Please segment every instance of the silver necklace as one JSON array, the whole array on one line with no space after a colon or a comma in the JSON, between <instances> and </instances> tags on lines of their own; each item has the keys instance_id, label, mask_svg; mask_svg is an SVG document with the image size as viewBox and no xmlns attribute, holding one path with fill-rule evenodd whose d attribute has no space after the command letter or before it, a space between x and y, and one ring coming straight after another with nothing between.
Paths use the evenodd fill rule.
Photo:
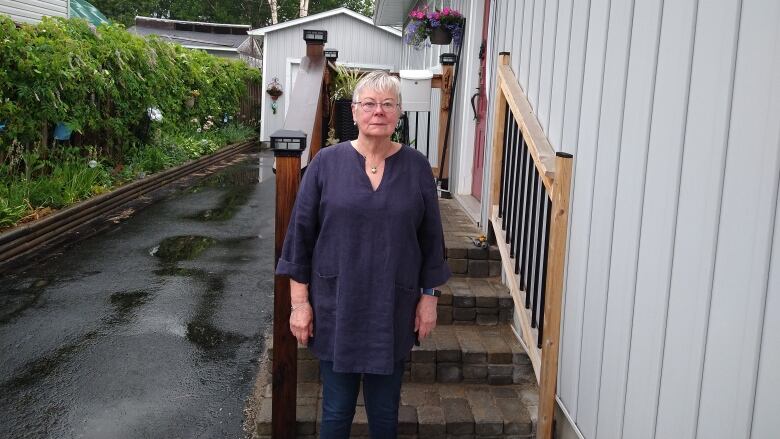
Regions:
<instances>
[{"instance_id":1,"label":"silver necklace","mask_svg":"<svg viewBox=\"0 0 780 439\"><path fill-rule=\"evenodd\" d=\"M359 154L363 156L367 164L369 164L371 174L376 174L378 170L378 167L381 162L373 165L369 162L367 155L362 152L358 143L356 141L357 150Z\"/></svg>"}]
</instances>

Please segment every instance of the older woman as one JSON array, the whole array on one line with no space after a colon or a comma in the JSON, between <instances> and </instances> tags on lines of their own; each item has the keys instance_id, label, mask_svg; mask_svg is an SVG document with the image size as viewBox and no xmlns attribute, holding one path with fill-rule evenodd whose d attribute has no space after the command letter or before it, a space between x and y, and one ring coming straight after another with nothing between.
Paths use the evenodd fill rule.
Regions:
<instances>
[{"instance_id":1,"label":"older woman","mask_svg":"<svg viewBox=\"0 0 780 439\"><path fill-rule=\"evenodd\" d=\"M444 243L435 185L428 159L413 149L390 141L402 111L399 80L384 72L372 72L360 81L354 92L352 110L359 132L357 140L322 149L308 165L299 191L276 273L290 276L292 310L289 324L293 335L319 358L323 388L321 438L349 438L361 378L371 438L394 438L396 434L401 383L405 361L417 337L425 338L435 326L437 298L434 288L446 282L451 274L444 260Z\"/></svg>"}]
</instances>

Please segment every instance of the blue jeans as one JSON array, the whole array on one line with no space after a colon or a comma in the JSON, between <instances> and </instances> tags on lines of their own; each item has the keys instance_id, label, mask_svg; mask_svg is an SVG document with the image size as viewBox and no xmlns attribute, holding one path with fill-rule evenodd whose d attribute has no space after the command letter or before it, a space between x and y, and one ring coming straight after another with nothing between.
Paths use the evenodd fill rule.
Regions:
<instances>
[{"instance_id":1,"label":"blue jeans","mask_svg":"<svg viewBox=\"0 0 780 439\"><path fill-rule=\"evenodd\" d=\"M321 420L320 439L345 439L349 438L362 376L364 400L371 438L376 439L396 438L397 434L398 417L401 383L404 370L404 361L397 362L393 375L364 374L356 373L339 373L333 371L333 363L328 361L320 361L320 368L323 387L322 405L323 409Z\"/></svg>"}]
</instances>

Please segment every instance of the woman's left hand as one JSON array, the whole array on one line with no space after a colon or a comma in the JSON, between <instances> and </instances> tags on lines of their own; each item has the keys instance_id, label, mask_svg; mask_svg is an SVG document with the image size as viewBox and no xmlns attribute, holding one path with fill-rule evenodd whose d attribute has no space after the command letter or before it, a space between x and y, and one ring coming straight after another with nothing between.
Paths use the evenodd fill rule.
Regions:
<instances>
[{"instance_id":1,"label":"woman's left hand","mask_svg":"<svg viewBox=\"0 0 780 439\"><path fill-rule=\"evenodd\" d=\"M435 328L437 319L437 309L438 297L427 295L422 295L417 305L415 321L415 330L418 334L418 338L421 340L428 336L433 329Z\"/></svg>"}]
</instances>

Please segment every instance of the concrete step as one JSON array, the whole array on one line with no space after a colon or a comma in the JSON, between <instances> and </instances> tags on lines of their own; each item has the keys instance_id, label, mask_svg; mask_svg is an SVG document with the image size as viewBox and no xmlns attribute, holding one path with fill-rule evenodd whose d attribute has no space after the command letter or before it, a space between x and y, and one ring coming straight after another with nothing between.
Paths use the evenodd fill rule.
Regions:
<instances>
[{"instance_id":1,"label":"concrete step","mask_svg":"<svg viewBox=\"0 0 780 439\"><path fill-rule=\"evenodd\" d=\"M501 281L499 277L480 278L464 277L452 277L442 289L442 294L438 302L438 310L437 325L474 325L495 325L512 321L513 313L513 300L508 289Z\"/></svg>"},{"instance_id":2,"label":"concrete step","mask_svg":"<svg viewBox=\"0 0 780 439\"><path fill-rule=\"evenodd\" d=\"M473 221L463 210L456 200L439 199L444 234L447 262L453 274L472 277L482 277L499 276L501 272L500 254L497 247L481 248L474 245L473 240L483 234Z\"/></svg>"},{"instance_id":3,"label":"concrete step","mask_svg":"<svg viewBox=\"0 0 780 439\"><path fill-rule=\"evenodd\" d=\"M496 326L438 326L429 337L421 341L420 346L413 347L404 377L404 382L417 383L459 383L500 385L532 383L536 380L530 360L507 323ZM297 371L298 383L318 383L320 379L319 372L319 361L305 348L299 346ZM269 360L274 355L270 346L268 356Z\"/></svg>"},{"instance_id":4,"label":"concrete step","mask_svg":"<svg viewBox=\"0 0 780 439\"><path fill-rule=\"evenodd\" d=\"M490 438L529 437L535 432L538 401L538 393L534 385L509 385L495 386L475 384L435 384L405 383L402 388L399 416L399 439L421 438L428 439L451 437ZM316 383L298 383L298 394L296 436L304 439L316 438L319 432L321 412L321 386ZM271 387L267 385L262 396L258 402L259 406L255 419L256 436L263 439L271 437ZM361 391L352 426L351 438L369 438L368 423Z\"/></svg>"}]
</instances>

